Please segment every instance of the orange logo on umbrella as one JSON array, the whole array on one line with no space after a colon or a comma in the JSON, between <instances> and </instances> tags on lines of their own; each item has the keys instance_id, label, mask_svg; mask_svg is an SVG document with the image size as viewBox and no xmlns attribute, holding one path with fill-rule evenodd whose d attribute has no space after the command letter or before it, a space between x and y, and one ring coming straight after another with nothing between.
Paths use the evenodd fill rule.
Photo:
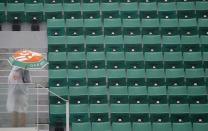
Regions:
<instances>
[{"instance_id":1,"label":"orange logo on umbrella","mask_svg":"<svg viewBox=\"0 0 208 131\"><path fill-rule=\"evenodd\" d=\"M29 50L25 50L23 51L19 51L15 52L13 56L15 60L22 62L29 62L33 63L34 62L38 62L42 60L43 58L42 54L35 52L33 52Z\"/></svg>"}]
</instances>

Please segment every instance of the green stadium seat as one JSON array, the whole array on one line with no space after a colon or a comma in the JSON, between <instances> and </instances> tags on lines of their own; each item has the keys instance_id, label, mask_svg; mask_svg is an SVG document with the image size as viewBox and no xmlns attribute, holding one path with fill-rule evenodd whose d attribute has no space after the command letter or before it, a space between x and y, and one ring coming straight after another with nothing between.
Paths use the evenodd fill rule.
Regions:
<instances>
[{"instance_id":1,"label":"green stadium seat","mask_svg":"<svg viewBox=\"0 0 208 131\"><path fill-rule=\"evenodd\" d=\"M175 11L176 9L176 5L174 1L172 0L166 1L160 0L158 3L158 11L161 12L166 12Z\"/></svg>"},{"instance_id":2,"label":"green stadium seat","mask_svg":"<svg viewBox=\"0 0 208 131\"><path fill-rule=\"evenodd\" d=\"M207 2L203 1L196 1L196 8L197 12L199 10L207 10L208 9L208 5Z\"/></svg>"},{"instance_id":3,"label":"green stadium seat","mask_svg":"<svg viewBox=\"0 0 208 131\"><path fill-rule=\"evenodd\" d=\"M163 56L162 52L145 52L144 55L144 60L147 61L163 61Z\"/></svg>"},{"instance_id":4,"label":"green stadium seat","mask_svg":"<svg viewBox=\"0 0 208 131\"><path fill-rule=\"evenodd\" d=\"M45 3L53 4L58 3L62 3L62 0L54 0L56 1L52 0L45 0Z\"/></svg>"},{"instance_id":5,"label":"green stadium seat","mask_svg":"<svg viewBox=\"0 0 208 131\"><path fill-rule=\"evenodd\" d=\"M92 0L94 1L88 0L84 1L83 0L82 7L83 12L90 11L88 12L96 11L100 11L100 5L98 0Z\"/></svg>"},{"instance_id":6,"label":"green stadium seat","mask_svg":"<svg viewBox=\"0 0 208 131\"><path fill-rule=\"evenodd\" d=\"M66 43L68 47L69 48L69 47L73 47L71 50L69 49L71 51L78 51L78 49L74 48L78 46L79 46L79 49L81 45L81 47L83 46L84 42L84 36L80 35L81 36L66 36ZM80 51L84 50L81 48L81 50Z\"/></svg>"},{"instance_id":7,"label":"green stadium seat","mask_svg":"<svg viewBox=\"0 0 208 131\"><path fill-rule=\"evenodd\" d=\"M86 85L86 70L84 69L69 69L68 72L68 77L69 85L72 86L82 86Z\"/></svg>"},{"instance_id":8,"label":"green stadium seat","mask_svg":"<svg viewBox=\"0 0 208 131\"><path fill-rule=\"evenodd\" d=\"M169 108L168 104L150 104L150 113L153 114L169 114Z\"/></svg>"},{"instance_id":9,"label":"green stadium seat","mask_svg":"<svg viewBox=\"0 0 208 131\"><path fill-rule=\"evenodd\" d=\"M148 131L152 131L151 124L150 122L143 122L145 123L141 122L143 123L134 122L132 125L132 131L136 131L143 130Z\"/></svg>"},{"instance_id":10,"label":"green stadium seat","mask_svg":"<svg viewBox=\"0 0 208 131\"><path fill-rule=\"evenodd\" d=\"M126 86L109 86L109 93L110 99L110 103L120 104L120 103L124 104L122 103L128 103L128 90Z\"/></svg>"},{"instance_id":11,"label":"green stadium seat","mask_svg":"<svg viewBox=\"0 0 208 131\"><path fill-rule=\"evenodd\" d=\"M139 7L138 7L140 11L146 12L145 11L147 12L150 11L156 11L157 9L157 5L156 1L152 0L154 1L150 1L146 2L145 0L143 0L139 3Z\"/></svg>"},{"instance_id":12,"label":"green stadium seat","mask_svg":"<svg viewBox=\"0 0 208 131\"><path fill-rule=\"evenodd\" d=\"M90 104L90 114L91 122L108 122L109 120L108 114L109 110L109 108L108 104Z\"/></svg>"},{"instance_id":13,"label":"green stadium seat","mask_svg":"<svg viewBox=\"0 0 208 131\"><path fill-rule=\"evenodd\" d=\"M97 69L98 72L99 70L100 69L105 69L105 57L104 52L99 52L95 53L88 53L87 56L87 65L88 69L91 69L93 74L94 71L95 73ZM92 58L94 54L95 58Z\"/></svg>"},{"instance_id":14,"label":"green stadium seat","mask_svg":"<svg viewBox=\"0 0 208 131\"><path fill-rule=\"evenodd\" d=\"M193 123L193 131L206 131L208 128L208 123Z\"/></svg>"},{"instance_id":15,"label":"green stadium seat","mask_svg":"<svg viewBox=\"0 0 208 131\"><path fill-rule=\"evenodd\" d=\"M106 78L107 74L106 76L106 70L104 69L89 69L87 70L88 84L90 86L99 86L107 84L106 83Z\"/></svg>"},{"instance_id":16,"label":"green stadium seat","mask_svg":"<svg viewBox=\"0 0 208 131\"><path fill-rule=\"evenodd\" d=\"M146 122L148 118L145 117L146 114L146 116L149 115L149 105L147 104L130 104L130 117L131 121L136 122Z\"/></svg>"},{"instance_id":17,"label":"green stadium seat","mask_svg":"<svg viewBox=\"0 0 208 131\"><path fill-rule=\"evenodd\" d=\"M190 104L190 113L193 114L207 114L208 110L208 104Z\"/></svg>"},{"instance_id":18,"label":"green stadium seat","mask_svg":"<svg viewBox=\"0 0 208 131\"><path fill-rule=\"evenodd\" d=\"M85 86L70 86L69 89L70 103L75 104L84 104L88 103L88 93L89 95L88 90L89 89Z\"/></svg>"},{"instance_id":19,"label":"green stadium seat","mask_svg":"<svg viewBox=\"0 0 208 131\"><path fill-rule=\"evenodd\" d=\"M183 27L181 28L188 27L196 27L197 26L197 22L196 18L188 18L190 19L186 18L188 19L179 19L179 27Z\"/></svg>"},{"instance_id":20,"label":"green stadium seat","mask_svg":"<svg viewBox=\"0 0 208 131\"><path fill-rule=\"evenodd\" d=\"M62 14L63 8L61 3L51 4L46 4L48 3L44 4L45 19L62 19L63 18Z\"/></svg>"},{"instance_id":21,"label":"green stadium seat","mask_svg":"<svg viewBox=\"0 0 208 131\"><path fill-rule=\"evenodd\" d=\"M177 5L177 10L183 11L190 10L194 10L195 8L195 2L191 1L190 2L179 0L177 0L176 7Z\"/></svg>"},{"instance_id":22,"label":"green stadium seat","mask_svg":"<svg viewBox=\"0 0 208 131\"><path fill-rule=\"evenodd\" d=\"M119 131L117 130L122 131L131 131L132 130L131 127L131 123L127 122L121 123L113 122L112 125L112 131Z\"/></svg>"},{"instance_id":23,"label":"green stadium seat","mask_svg":"<svg viewBox=\"0 0 208 131\"><path fill-rule=\"evenodd\" d=\"M99 104L102 103L100 104L105 103L109 102L106 100L108 99L107 96L107 90L106 86L90 86L88 87L89 93L89 100L91 104Z\"/></svg>"},{"instance_id":24,"label":"green stadium seat","mask_svg":"<svg viewBox=\"0 0 208 131\"><path fill-rule=\"evenodd\" d=\"M142 18L141 21L141 25L143 28L147 27L145 28L155 27L159 27L159 19L157 18L152 18L151 16L147 15L146 14L146 18Z\"/></svg>"},{"instance_id":25,"label":"green stadium seat","mask_svg":"<svg viewBox=\"0 0 208 131\"><path fill-rule=\"evenodd\" d=\"M57 105L51 104L50 107L50 124L55 125L55 123L59 121L60 122L65 122L66 120L65 121L66 116L65 118L66 109L66 105L64 104Z\"/></svg>"},{"instance_id":26,"label":"green stadium seat","mask_svg":"<svg viewBox=\"0 0 208 131\"><path fill-rule=\"evenodd\" d=\"M89 122L83 122L81 123L72 123L72 130L75 131L91 131L91 123Z\"/></svg>"},{"instance_id":27,"label":"green stadium seat","mask_svg":"<svg viewBox=\"0 0 208 131\"><path fill-rule=\"evenodd\" d=\"M109 79L113 78L111 79L120 78L125 78L126 76L126 74L125 69L107 69L107 76Z\"/></svg>"},{"instance_id":28,"label":"green stadium seat","mask_svg":"<svg viewBox=\"0 0 208 131\"><path fill-rule=\"evenodd\" d=\"M129 2L125 0L123 0L122 2L121 0L120 6L120 10L123 12L136 11L137 13L138 8L138 4L136 0L130 1Z\"/></svg>"},{"instance_id":29,"label":"green stadium seat","mask_svg":"<svg viewBox=\"0 0 208 131\"><path fill-rule=\"evenodd\" d=\"M115 18L112 16L110 17L109 15L109 18L104 18L104 20L103 24L104 28L118 27L121 27L121 19L119 18ZM112 17L112 18L111 19L111 17Z\"/></svg>"},{"instance_id":30,"label":"green stadium seat","mask_svg":"<svg viewBox=\"0 0 208 131\"><path fill-rule=\"evenodd\" d=\"M83 52L68 52L68 61L84 61L86 56L85 57L85 53ZM77 47L74 47L74 50L79 49L80 49L81 46L81 49L84 45L77 46L76 44Z\"/></svg>"},{"instance_id":31,"label":"green stadium seat","mask_svg":"<svg viewBox=\"0 0 208 131\"><path fill-rule=\"evenodd\" d=\"M169 86L168 89L169 99L169 103L172 104L184 104L188 103L187 89L186 86Z\"/></svg>"},{"instance_id":32,"label":"green stadium seat","mask_svg":"<svg viewBox=\"0 0 208 131\"><path fill-rule=\"evenodd\" d=\"M20 22L24 22L25 20L24 10L25 11L24 3L8 3L7 6L7 21L9 22L13 22L14 20L18 20Z\"/></svg>"},{"instance_id":33,"label":"green stadium seat","mask_svg":"<svg viewBox=\"0 0 208 131\"><path fill-rule=\"evenodd\" d=\"M194 96L206 95L207 91L206 86L189 86L187 87L188 91L187 89L189 95L196 95Z\"/></svg>"},{"instance_id":34,"label":"green stadium seat","mask_svg":"<svg viewBox=\"0 0 208 131\"><path fill-rule=\"evenodd\" d=\"M110 122L92 122L92 131L99 131L97 130L106 131L111 131L111 126Z\"/></svg>"},{"instance_id":35,"label":"green stadium seat","mask_svg":"<svg viewBox=\"0 0 208 131\"><path fill-rule=\"evenodd\" d=\"M164 73L164 69L146 69L146 74L147 78L164 78L165 74Z\"/></svg>"},{"instance_id":36,"label":"green stadium seat","mask_svg":"<svg viewBox=\"0 0 208 131\"><path fill-rule=\"evenodd\" d=\"M128 52L124 53L126 54L126 61L143 61L144 59L143 52Z\"/></svg>"},{"instance_id":37,"label":"green stadium seat","mask_svg":"<svg viewBox=\"0 0 208 131\"><path fill-rule=\"evenodd\" d=\"M123 21L122 26L125 27L138 27L142 24L140 24L140 19L138 15L137 16L137 11L133 12L122 12L121 16L122 14L121 18L122 16L122 23Z\"/></svg>"},{"instance_id":38,"label":"green stadium seat","mask_svg":"<svg viewBox=\"0 0 208 131\"><path fill-rule=\"evenodd\" d=\"M149 86L148 89L148 95L151 96L159 96L166 95L167 91L166 90L166 86Z\"/></svg>"},{"instance_id":39,"label":"green stadium seat","mask_svg":"<svg viewBox=\"0 0 208 131\"><path fill-rule=\"evenodd\" d=\"M198 24L199 28L207 28L208 26L207 27L208 20L206 19L199 18L198 20Z\"/></svg>"},{"instance_id":40,"label":"green stadium seat","mask_svg":"<svg viewBox=\"0 0 208 131\"><path fill-rule=\"evenodd\" d=\"M66 22L66 27L69 28L83 27L83 19L67 19Z\"/></svg>"},{"instance_id":41,"label":"green stadium seat","mask_svg":"<svg viewBox=\"0 0 208 131\"><path fill-rule=\"evenodd\" d=\"M143 44L160 44L161 42L161 40L160 35L143 35Z\"/></svg>"},{"instance_id":42,"label":"green stadium seat","mask_svg":"<svg viewBox=\"0 0 208 131\"><path fill-rule=\"evenodd\" d=\"M186 122L182 123L173 123L173 131L179 131L177 130L184 131L191 131L192 130L192 126L191 122Z\"/></svg>"},{"instance_id":43,"label":"green stadium seat","mask_svg":"<svg viewBox=\"0 0 208 131\"><path fill-rule=\"evenodd\" d=\"M91 12L87 13L89 12L84 12L83 16L84 14L84 27L86 28L90 28L101 27L102 25L102 20L100 16L99 12L92 12L94 13Z\"/></svg>"},{"instance_id":44,"label":"green stadium seat","mask_svg":"<svg viewBox=\"0 0 208 131\"><path fill-rule=\"evenodd\" d=\"M67 2L63 4L64 18L70 19L74 19L81 18L81 4L79 0L74 2L65 1Z\"/></svg>"},{"instance_id":45,"label":"green stadium seat","mask_svg":"<svg viewBox=\"0 0 208 131\"><path fill-rule=\"evenodd\" d=\"M143 69L127 69L127 78L131 78L129 79L133 78L131 79L140 78L144 78L145 76L145 70Z\"/></svg>"},{"instance_id":46,"label":"green stadium seat","mask_svg":"<svg viewBox=\"0 0 208 131\"><path fill-rule=\"evenodd\" d=\"M189 105L187 104L170 104L170 113L173 114L189 114Z\"/></svg>"},{"instance_id":47,"label":"green stadium seat","mask_svg":"<svg viewBox=\"0 0 208 131\"><path fill-rule=\"evenodd\" d=\"M183 78L185 75L184 69L180 68L176 69L166 69L166 77L169 78Z\"/></svg>"},{"instance_id":48,"label":"green stadium seat","mask_svg":"<svg viewBox=\"0 0 208 131\"><path fill-rule=\"evenodd\" d=\"M168 12L162 11L164 12L159 12L160 23L160 27L165 28L171 28L178 27L179 23L178 22L177 16L175 12L175 11ZM171 8L167 8L170 9L171 11ZM175 4L174 2L173 4Z\"/></svg>"},{"instance_id":49,"label":"green stadium seat","mask_svg":"<svg viewBox=\"0 0 208 131\"><path fill-rule=\"evenodd\" d=\"M158 122L154 122L152 125L152 130L155 131L172 131L172 127L170 122L160 122L162 123Z\"/></svg>"},{"instance_id":50,"label":"green stadium seat","mask_svg":"<svg viewBox=\"0 0 208 131\"><path fill-rule=\"evenodd\" d=\"M118 11L119 9L119 1L117 0L110 2L107 0L102 0L101 3L101 11L104 12Z\"/></svg>"},{"instance_id":51,"label":"green stadium seat","mask_svg":"<svg viewBox=\"0 0 208 131\"><path fill-rule=\"evenodd\" d=\"M128 88L129 98L129 102L130 104L134 104L147 103L147 87L145 86L129 86Z\"/></svg>"},{"instance_id":52,"label":"green stadium seat","mask_svg":"<svg viewBox=\"0 0 208 131\"><path fill-rule=\"evenodd\" d=\"M51 98L52 97L56 97L53 93L57 94L58 95L66 98L68 95L68 87L64 86L65 87L50 87L50 91L54 92L52 93L50 93Z\"/></svg>"},{"instance_id":53,"label":"green stadium seat","mask_svg":"<svg viewBox=\"0 0 208 131\"><path fill-rule=\"evenodd\" d=\"M89 121L88 112L89 114L89 108L88 104L70 104L70 110L69 108L70 114L70 122L72 123L76 122L80 123L78 122L84 123ZM73 129L73 124L72 127ZM86 128L89 129L91 128ZM85 128L84 130L86 130ZM78 125L77 126L78 128Z\"/></svg>"},{"instance_id":54,"label":"green stadium seat","mask_svg":"<svg viewBox=\"0 0 208 131\"><path fill-rule=\"evenodd\" d=\"M41 0L25 0L24 2L27 4L32 4L43 3L45 1Z\"/></svg>"},{"instance_id":55,"label":"green stadium seat","mask_svg":"<svg viewBox=\"0 0 208 131\"><path fill-rule=\"evenodd\" d=\"M125 122L128 122L129 120L129 104L112 104L110 105L111 111L111 121L114 122L123 122L121 123Z\"/></svg>"},{"instance_id":56,"label":"green stadium seat","mask_svg":"<svg viewBox=\"0 0 208 131\"><path fill-rule=\"evenodd\" d=\"M49 86L59 87L60 86L65 86L67 83L67 78L66 69L62 69L60 70L49 70Z\"/></svg>"},{"instance_id":57,"label":"green stadium seat","mask_svg":"<svg viewBox=\"0 0 208 131\"><path fill-rule=\"evenodd\" d=\"M190 69L186 68L185 70L186 74L186 77L189 78L195 78L199 77L200 78L205 76L205 73L203 68L194 68Z\"/></svg>"},{"instance_id":58,"label":"green stadium seat","mask_svg":"<svg viewBox=\"0 0 208 131\"><path fill-rule=\"evenodd\" d=\"M51 36L55 36L53 37L58 36L63 36L65 33L64 29L65 27L65 20L63 19L58 19L60 20L54 19L49 19L48 21L47 19L48 29L48 35Z\"/></svg>"}]
</instances>

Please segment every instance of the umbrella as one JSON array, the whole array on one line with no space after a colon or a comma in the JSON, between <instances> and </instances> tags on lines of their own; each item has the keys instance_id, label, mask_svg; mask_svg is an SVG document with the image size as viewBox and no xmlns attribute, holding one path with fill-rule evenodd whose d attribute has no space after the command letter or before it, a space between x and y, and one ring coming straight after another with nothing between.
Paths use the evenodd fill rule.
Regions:
<instances>
[{"instance_id":1,"label":"umbrella","mask_svg":"<svg viewBox=\"0 0 208 131\"><path fill-rule=\"evenodd\" d=\"M17 51L10 57L9 58L9 63L13 66L15 66L26 69L40 69L46 66L48 63L41 53L36 52L29 50L20 50L22 51Z\"/></svg>"}]
</instances>

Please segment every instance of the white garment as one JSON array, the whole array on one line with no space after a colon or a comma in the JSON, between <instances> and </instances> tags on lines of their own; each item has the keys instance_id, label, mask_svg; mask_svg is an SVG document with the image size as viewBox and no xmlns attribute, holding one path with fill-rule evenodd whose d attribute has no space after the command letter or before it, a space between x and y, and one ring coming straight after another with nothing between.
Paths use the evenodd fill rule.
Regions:
<instances>
[{"instance_id":1,"label":"white garment","mask_svg":"<svg viewBox=\"0 0 208 131\"><path fill-rule=\"evenodd\" d=\"M8 91L7 104L7 108L8 112L16 112L25 113L27 112L28 104L28 88L26 84L24 84L23 79L23 69L17 67L13 67L13 68L10 73L8 79L8 87L9 85Z\"/></svg>"}]
</instances>

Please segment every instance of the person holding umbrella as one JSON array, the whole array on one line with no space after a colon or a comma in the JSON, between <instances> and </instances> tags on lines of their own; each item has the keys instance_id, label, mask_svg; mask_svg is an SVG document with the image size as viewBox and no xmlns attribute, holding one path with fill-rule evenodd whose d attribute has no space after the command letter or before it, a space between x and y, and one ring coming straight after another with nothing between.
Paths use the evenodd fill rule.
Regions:
<instances>
[{"instance_id":1,"label":"person holding umbrella","mask_svg":"<svg viewBox=\"0 0 208 131\"><path fill-rule=\"evenodd\" d=\"M29 71L18 67L14 66L11 71L8 78L8 85L9 85L7 101L7 109L9 113L12 113L12 120L13 118L12 125L14 127L25 127L26 123L26 116L28 105L28 92L27 85L23 84L26 83L31 83L31 81Z\"/></svg>"},{"instance_id":2,"label":"person holding umbrella","mask_svg":"<svg viewBox=\"0 0 208 131\"><path fill-rule=\"evenodd\" d=\"M8 61L13 67L9 75L8 80L9 90L8 88L7 107L8 112L12 113L13 120L12 125L14 127L20 126L22 127L26 126L26 116L28 105L28 84L25 83L31 83L29 69L40 69L44 67L48 64L46 60L41 53L36 52L29 50L19 50L21 51L17 51L10 57L9 57Z\"/></svg>"}]
</instances>

